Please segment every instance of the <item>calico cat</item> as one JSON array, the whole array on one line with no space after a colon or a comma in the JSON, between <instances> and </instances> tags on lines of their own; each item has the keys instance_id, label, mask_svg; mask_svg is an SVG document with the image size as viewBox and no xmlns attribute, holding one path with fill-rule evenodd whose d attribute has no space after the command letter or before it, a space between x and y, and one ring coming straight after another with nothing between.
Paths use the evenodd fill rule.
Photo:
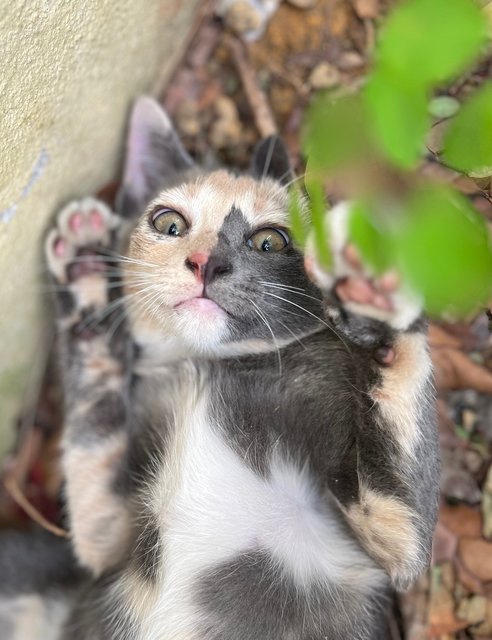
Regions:
<instances>
[{"instance_id":1,"label":"calico cat","mask_svg":"<svg viewBox=\"0 0 492 640\"><path fill-rule=\"evenodd\" d=\"M90 572L68 612L59 637L80 640L382 640L387 637L385 615L390 589L405 589L429 564L438 493L438 462L431 366L419 303L390 276L372 279L347 241L348 207L339 204L328 216L334 261L331 270L323 269L310 249L305 257L294 245L289 230L287 186L293 177L286 152L278 137L262 141L255 152L250 175L199 170L184 151L165 114L150 98L138 100L131 119L125 172L116 214L100 201L87 198L63 208L45 242L49 270L60 289L56 296L61 368L65 387L66 423L63 444L63 466L73 549L80 565Z\"/></svg>"}]
</instances>

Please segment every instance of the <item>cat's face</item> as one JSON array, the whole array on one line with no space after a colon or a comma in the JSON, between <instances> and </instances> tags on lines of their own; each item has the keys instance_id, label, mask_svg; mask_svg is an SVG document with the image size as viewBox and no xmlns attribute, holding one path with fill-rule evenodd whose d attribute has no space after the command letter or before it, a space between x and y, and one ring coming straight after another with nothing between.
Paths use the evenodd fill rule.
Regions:
<instances>
[{"instance_id":1,"label":"cat's face","mask_svg":"<svg viewBox=\"0 0 492 640\"><path fill-rule=\"evenodd\" d=\"M306 276L302 256L294 246L288 228L288 191L280 182L268 177L238 176L222 170L202 175L194 171L173 175L174 185L159 192L146 207L131 235L125 272L129 311L135 335L152 342L173 337L194 351L203 353L218 352L225 347L276 347L312 330L319 324L320 308L319 293Z\"/></svg>"}]
</instances>

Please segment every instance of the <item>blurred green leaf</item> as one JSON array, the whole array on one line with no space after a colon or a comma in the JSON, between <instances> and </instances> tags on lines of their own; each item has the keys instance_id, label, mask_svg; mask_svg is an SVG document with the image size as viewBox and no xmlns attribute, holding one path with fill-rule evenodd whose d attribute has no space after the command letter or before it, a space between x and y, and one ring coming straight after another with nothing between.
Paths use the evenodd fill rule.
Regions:
<instances>
[{"instance_id":1,"label":"blurred green leaf","mask_svg":"<svg viewBox=\"0 0 492 640\"><path fill-rule=\"evenodd\" d=\"M388 269L394 262L394 257L392 247L392 238L388 230L383 230L376 225L377 217L371 207L367 203L359 202L355 202L351 209L349 225L349 236L360 252L361 256L365 262L372 266L376 273L381 273Z\"/></svg>"},{"instance_id":2,"label":"blurred green leaf","mask_svg":"<svg viewBox=\"0 0 492 640\"><path fill-rule=\"evenodd\" d=\"M444 140L444 151L443 156L446 163L466 173L473 174L477 177L492 174L492 84L487 83L464 104L460 112L451 123Z\"/></svg>"},{"instance_id":3,"label":"blurred green leaf","mask_svg":"<svg viewBox=\"0 0 492 640\"><path fill-rule=\"evenodd\" d=\"M330 268L332 264L332 256L329 248L328 227L326 220L327 205L324 193L322 182L314 177L310 177L306 182L306 186L310 199L312 222L312 227L314 234L314 242L317 257L321 265L326 268Z\"/></svg>"},{"instance_id":4,"label":"blurred green leaf","mask_svg":"<svg viewBox=\"0 0 492 640\"><path fill-rule=\"evenodd\" d=\"M397 254L404 276L415 289L423 295L427 312L433 315L448 312L455 316L466 314L476 308L478 304L486 302L492 291L492 254L488 232L484 220L471 206L467 199L460 194L444 186L433 185L416 191L410 199L408 211L408 223L397 239Z\"/></svg>"},{"instance_id":5,"label":"blurred green leaf","mask_svg":"<svg viewBox=\"0 0 492 640\"><path fill-rule=\"evenodd\" d=\"M398 166L404 169L411 169L416 167L422 157L422 151L426 134L429 128L430 118L426 91L420 87L407 84L402 78L397 78L377 70L369 80L365 93L365 98L368 110L372 118L372 128L376 136L376 142L388 159Z\"/></svg>"},{"instance_id":6,"label":"blurred green leaf","mask_svg":"<svg viewBox=\"0 0 492 640\"><path fill-rule=\"evenodd\" d=\"M334 101L328 93L321 93L316 96L308 110L302 137L303 152L309 157L311 167L321 169L338 168L360 157L367 143L367 124L362 103L358 95L352 96Z\"/></svg>"},{"instance_id":7,"label":"blurred green leaf","mask_svg":"<svg viewBox=\"0 0 492 640\"><path fill-rule=\"evenodd\" d=\"M300 247L304 247L309 227L308 221L305 214L305 207L300 190L297 186L293 185L289 190L289 207L290 227L295 241Z\"/></svg>"},{"instance_id":8,"label":"blurred green leaf","mask_svg":"<svg viewBox=\"0 0 492 640\"><path fill-rule=\"evenodd\" d=\"M378 50L378 69L383 68L393 76L415 84L417 80L422 87L429 87L451 79L464 70L479 54L487 39L487 20L473 0L410 0L400 5L391 13L382 30Z\"/></svg>"}]
</instances>

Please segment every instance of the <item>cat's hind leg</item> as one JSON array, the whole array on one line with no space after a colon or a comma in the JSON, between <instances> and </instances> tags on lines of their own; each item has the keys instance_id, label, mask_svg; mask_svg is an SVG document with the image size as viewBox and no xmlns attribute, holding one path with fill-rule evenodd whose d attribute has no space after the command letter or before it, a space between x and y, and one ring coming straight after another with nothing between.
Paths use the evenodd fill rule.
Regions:
<instances>
[{"instance_id":1,"label":"cat's hind leg","mask_svg":"<svg viewBox=\"0 0 492 640\"><path fill-rule=\"evenodd\" d=\"M118 282L111 278L116 268L111 258L120 220L105 204L95 199L88 198L78 202L72 202L57 215L55 224L46 237L45 252L49 270L54 281L59 350L59 368L65 396L65 425L62 462L66 483L66 497L73 545L79 561L97 574L118 562L127 549L129 530L129 516L124 492L116 485L128 446L126 425L128 408L127 377L127 341L124 328L124 311L118 299Z\"/></svg>"},{"instance_id":2,"label":"cat's hind leg","mask_svg":"<svg viewBox=\"0 0 492 640\"><path fill-rule=\"evenodd\" d=\"M395 273L376 274L362 262L354 246L348 240L349 205L341 204L328 214L333 265L330 270L323 269L309 248L306 254L306 270L324 294L326 319L364 361L360 374L360 388L369 390L360 397L360 417L356 434L358 495L346 499L341 506L349 523L368 552L387 570L395 586L403 588L419 575L430 561L432 535L437 512L439 463L431 361L427 346L426 325L421 316L421 304L417 296L404 288Z\"/></svg>"}]
</instances>

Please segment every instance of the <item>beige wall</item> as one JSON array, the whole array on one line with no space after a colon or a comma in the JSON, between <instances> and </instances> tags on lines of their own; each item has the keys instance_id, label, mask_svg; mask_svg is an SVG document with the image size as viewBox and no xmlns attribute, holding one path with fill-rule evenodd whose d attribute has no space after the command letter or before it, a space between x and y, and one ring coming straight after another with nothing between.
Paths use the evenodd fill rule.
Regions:
<instances>
[{"instance_id":1,"label":"beige wall","mask_svg":"<svg viewBox=\"0 0 492 640\"><path fill-rule=\"evenodd\" d=\"M36 373L43 361L43 353L47 340L43 331L42 297L46 295L39 284L42 264L40 255L41 237L54 210L69 199L93 192L117 175L125 121L132 98L138 94L155 92L180 53L198 0L10 0L2 3L0 14L0 452L8 446L14 417L18 411L24 394L35 387Z\"/></svg>"}]
</instances>

